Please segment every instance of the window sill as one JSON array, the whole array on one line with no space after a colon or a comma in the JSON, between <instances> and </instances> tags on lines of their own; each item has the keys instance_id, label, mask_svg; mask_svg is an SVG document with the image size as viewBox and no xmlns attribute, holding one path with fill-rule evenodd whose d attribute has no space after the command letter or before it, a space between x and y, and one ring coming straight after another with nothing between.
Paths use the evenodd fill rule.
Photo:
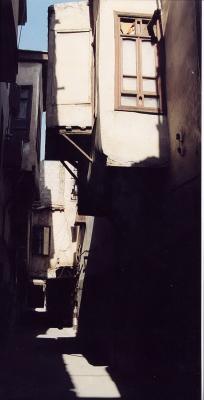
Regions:
<instances>
[{"instance_id":1,"label":"window sill","mask_svg":"<svg viewBox=\"0 0 204 400\"><path fill-rule=\"evenodd\" d=\"M130 107L122 106L119 106L115 107L114 111L119 111L134 112L146 114L163 115L165 114L164 111L158 109L146 108L140 108Z\"/></svg>"}]
</instances>

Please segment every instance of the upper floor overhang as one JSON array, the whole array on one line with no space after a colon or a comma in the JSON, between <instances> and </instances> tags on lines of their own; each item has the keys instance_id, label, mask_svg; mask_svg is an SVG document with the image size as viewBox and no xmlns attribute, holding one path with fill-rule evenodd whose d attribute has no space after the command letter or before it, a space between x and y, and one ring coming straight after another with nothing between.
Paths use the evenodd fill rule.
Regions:
<instances>
[{"instance_id":1,"label":"upper floor overhang","mask_svg":"<svg viewBox=\"0 0 204 400\"><path fill-rule=\"evenodd\" d=\"M91 156L92 140L92 131L91 127L87 127L84 131L79 128L81 127L74 127L77 129L73 129L66 127L57 127L53 128L47 128L46 134L45 160L60 160L69 161L75 168L77 165L77 163L84 164L85 163L87 165L93 161Z\"/></svg>"},{"instance_id":2,"label":"upper floor overhang","mask_svg":"<svg viewBox=\"0 0 204 400\"><path fill-rule=\"evenodd\" d=\"M48 64L48 80L47 103L47 110L46 121L47 129L53 129L56 127L70 127L73 132L77 126L83 136L87 127L93 127L94 119L94 71L93 46L93 39L89 11L88 1L80 1L78 2L71 2L50 6L48 10L48 51L49 55Z\"/></svg>"}]
</instances>

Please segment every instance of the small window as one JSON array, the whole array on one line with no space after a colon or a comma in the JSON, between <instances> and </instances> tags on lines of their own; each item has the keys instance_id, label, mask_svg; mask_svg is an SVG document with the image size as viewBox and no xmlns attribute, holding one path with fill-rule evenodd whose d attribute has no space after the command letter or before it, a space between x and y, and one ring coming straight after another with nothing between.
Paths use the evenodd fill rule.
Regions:
<instances>
[{"instance_id":1,"label":"small window","mask_svg":"<svg viewBox=\"0 0 204 400\"><path fill-rule=\"evenodd\" d=\"M78 188L75 180L73 187L72 186L71 196L71 200L73 201L77 201L78 197Z\"/></svg>"},{"instance_id":2,"label":"small window","mask_svg":"<svg viewBox=\"0 0 204 400\"><path fill-rule=\"evenodd\" d=\"M13 116L12 115L11 124L11 130L17 130L20 134L22 138L24 141L28 141L29 139L30 123L31 118L32 96L32 86L30 85L22 85L20 86L19 87L19 106L17 115Z\"/></svg>"},{"instance_id":3,"label":"small window","mask_svg":"<svg viewBox=\"0 0 204 400\"><path fill-rule=\"evenodd\" d=\"M49 226L45 226L35 225L34 227L33 225L32 244L32 251L34 255L41 255L48 256L50 252L50 233L51 229Z\"/></svg>"},{"instance_id":4,"label":"small window","mask_svg":"<svg viewBox=\"0 0 204 400\"><path fill-rule=\"evenodd\" d=\"M162 98L162 94L161 67L159 62L160 58L158 43L161 37L159 20L154 26L154 33L157 40L153 40L148 31L148 27L151 17L129 15L122 15L117 13L115 21L116 36L116 91L115 110L135 111L151 113L163 113Z\"/></svg>"},{"instance_id":5,"label":"small window","mask_svg":"<svg viewBox=\"0 0 204 400\"><path fill-rule=\"evenodd\" d=\"M26 121L27 118L29 113L30 99L31 87L27 86L20 86L20 97L19 112L16 118L16 119Z\"/></svg>"}]
</instances>

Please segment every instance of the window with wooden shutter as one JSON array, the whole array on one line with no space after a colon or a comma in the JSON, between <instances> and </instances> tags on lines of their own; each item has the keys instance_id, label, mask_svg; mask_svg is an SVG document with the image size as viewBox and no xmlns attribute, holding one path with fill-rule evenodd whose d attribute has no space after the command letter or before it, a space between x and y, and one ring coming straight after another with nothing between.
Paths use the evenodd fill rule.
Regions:
<instances>
[{"instance_id":1,"label":"window with wooden shutter","mask_svg":"<svg viewBox=\"0 0 204 400\"><path fill-rule=\"evenodd\" d=\"M48 226L33 225L32 240L32 251L34 255L41 255L48 256L50 252L50 234L51 228Z\"/></svg>"},{"instance_id":2,"label":"window with wooden shutter","mask_svg":"<svg viewBox=\"0 0 204 400\"><path fill-rule=\"evenodd\" d=\"M12 115L11 122L11 131L14 131L14 133L18 132L21 137L24 141L29 141L30 124L31 118L32 96L32 92L33 88L32 85L20 85L19 88L19 97L18 112L16 115Z\"/></svg>"},{"instance_id":3,"label":"window with wooden shutter","mask_svg":"<svg viewBox=\"0 0 204 400\"><path fill-rule=\"evenodd\" d=\"M161 58L159 52L159 44L161 37L159 20L154 24L153 29L154 35L150 36L148 29L148 25L151 20L150 16L141 15L123 14L117 13L115 17L116 58L116 77L115 106L116 110L135 111L150 113L163 113L162 94L162 72L160 62Z\"/></svg>"}]
</instances>

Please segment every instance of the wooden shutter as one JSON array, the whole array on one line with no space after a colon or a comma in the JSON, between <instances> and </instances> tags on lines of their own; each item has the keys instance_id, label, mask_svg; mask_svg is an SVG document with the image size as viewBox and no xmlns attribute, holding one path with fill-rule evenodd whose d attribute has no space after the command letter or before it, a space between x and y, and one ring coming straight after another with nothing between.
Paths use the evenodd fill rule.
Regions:
<instances>
[{"instance_id":1,"label":"wooden shutter","mask_svg":"<svg viewBox=\"0 0 204 400\"><path fill-rule=\"evenodd\" d=\"M34 255L49 255L50 247L50 227L35 225L34 227L33 225L32 244L32 250Z\"/></svg>"}]
</instances>

